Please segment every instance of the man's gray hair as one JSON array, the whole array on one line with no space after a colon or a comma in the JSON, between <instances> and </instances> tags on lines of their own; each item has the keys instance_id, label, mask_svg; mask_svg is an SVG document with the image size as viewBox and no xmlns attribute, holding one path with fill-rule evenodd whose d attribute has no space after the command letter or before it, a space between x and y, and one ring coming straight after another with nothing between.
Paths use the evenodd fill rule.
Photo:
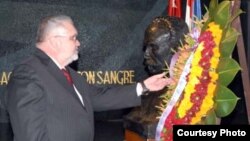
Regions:
<instances>
[{"instance_id":1,"label":"man's gray hair","mask_svg":"<svg viewBox=\"0 0 250 141\"><path fill-rule=\"evenodd\" d=\"M68 21L66 22L71 22L73 25L73 22L71 18L71 17L64 15L54 15L56 16L51 16L43 18L40 23L37 31L36 41L37 43L42 42L43 42L47 34L54 29L60 27L64 27L63 24L63 22Z\"/></svg>"}]
</instances>

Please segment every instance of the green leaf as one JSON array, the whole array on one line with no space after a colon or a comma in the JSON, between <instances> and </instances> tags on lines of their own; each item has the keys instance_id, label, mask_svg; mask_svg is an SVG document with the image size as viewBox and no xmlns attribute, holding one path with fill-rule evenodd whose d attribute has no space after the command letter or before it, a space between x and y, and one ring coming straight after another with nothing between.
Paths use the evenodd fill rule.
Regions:
<instances>
[{"instance_id":1,"label":"green leaf","mask_svg":"<svg viewBox=\"0 0 250 141\"><path fill-rule=\"evenodd\" d=\"M212 111L210 111L208 115L206 117L204 123L205 121L205 125L210 125L218 123L216 121L217 118L215 113L213 109Z\"/></svg>"},{"instance_id":2,"label":"green leaf","mask_svg":"<svg viewBox=\"0 0 250 141\"><path fill-rule=\"evenodd\" d=\"M202 31L202 32L206 30L209 23L214 20L213 18L217 7L218 5L218 0L211 0L209 4L209 8L207 12L209 15L207 20L204 24L201 31Z\"/></svg>"},{"instance_id":3,"label":"green leaf","mask_svg":"<svg viewBox=\"0 0 250 141\"><path fill-rule=\"evenodd\" d=\"M237 103L237 102L239 99L231 90L224 86L218 84L217 87L215 99L215 112L218 118L219 117L224 117L229 115L234 109Z\"/></svg>"},{"instance_id":4,"label":"green leaf","mask_svg":"<svg viewBox=\"0 0 250 141\"><path fill-rule=\"evenodd\" d=\"M222 29L226 26L230 17L230 3L232 2L228 1L222 1L217 7L216 11L215 9L214 17L214 21L218 24L219 24Z\"/></svg>"},{"instance_id":5,"label":"green leaf","mask_svg":"<svg viewBox=\"0 0 250 141\"><path fill-rule=\"evenodd\" d=\"M238 37L240 34L233 28L226 28L228 29L224 32L226 32L221 42L220 48L221 56L222 57L231 57L231 55L235 47Z\"/></svg>"},{"instance_id":6,"label":"green leaf","mask_svg":"<svg viewBox=\"0 0 250 141\"><path fill-rule=\"evenodd\" d=\"M219 77L218 82L223 85L226 86L231 83L238 71L241 69L238 63L234 59L230 58L221 58L219 63L217 71L218 71Z\"/></svg>"},{"instance_id":7,"label":"green leaf","mask_svg":"<svg viewBox=\"0 0 250 141\"><path fill-rule=\"evenodd\" d=\"M216 9L218 5L218 0L211 0L209 4L209 16L210 18L214 17Z\"/></svg>"}]
</instances>

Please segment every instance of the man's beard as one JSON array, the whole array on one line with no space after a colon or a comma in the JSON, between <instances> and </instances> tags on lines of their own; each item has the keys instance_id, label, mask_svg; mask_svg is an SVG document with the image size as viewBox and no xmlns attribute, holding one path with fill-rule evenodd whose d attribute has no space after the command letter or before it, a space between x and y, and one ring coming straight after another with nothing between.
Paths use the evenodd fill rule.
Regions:
<instances>
[{"instance_id":1,"label":"man's beard","mask_svg":"<svg viewBox=\"0 0 250 141\"><path fill-rule=\"evenodd\" d=\"M79 57L78 52L77 50L72 56L71 58L72 62L78 60Z\"/></svg>"},{"instance_id":2,"label":"man's beard","mask_svg":"<svg viewBox=\"0 0 250 141\"><path fill-rule=\"evenodd\" d=\"M74 61L78 60L79 56L78 54L78 50L76 50L73 55L69 58L67 60L66 64L68 65Z\"/></svg>"}]
</instances>

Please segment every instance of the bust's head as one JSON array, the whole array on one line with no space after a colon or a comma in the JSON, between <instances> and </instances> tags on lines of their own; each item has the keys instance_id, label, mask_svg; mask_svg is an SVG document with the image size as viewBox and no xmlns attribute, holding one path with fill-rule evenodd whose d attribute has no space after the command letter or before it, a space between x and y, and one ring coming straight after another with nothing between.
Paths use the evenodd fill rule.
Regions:
<instances>
[{"instance_id":1,"label":"bust's head","mask_svg":"<svg viewBox=\"0 0 250 141\"><path fill-rule=\"evenodd\" d=\"M169 17L158 17L156 18L150 23L145 32L144 41L144 63L147 69L148 73L153 74L161 73L165 67L166 67L165 62L169 64L172 56L172 54L171 50L173 49L175 50L180 44L184 42L184 35L188 33L188 28L185 22L185 21L180 18L175 17L171 17L167 16Z\"/></svg>"}]
</instances>

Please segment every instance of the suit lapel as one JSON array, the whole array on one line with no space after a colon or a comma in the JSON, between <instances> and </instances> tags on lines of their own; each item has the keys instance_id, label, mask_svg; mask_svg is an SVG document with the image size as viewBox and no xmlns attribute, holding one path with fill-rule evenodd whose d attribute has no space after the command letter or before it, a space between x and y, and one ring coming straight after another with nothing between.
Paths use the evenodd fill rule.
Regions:
<instances>
[{"instance_id":1,"label":"suit lapel","mask_svg":"<svg viewBox=\"0 0 250 141\"><path fill-rule=\"evenodd\" d=\"M90 106L89 108L90 103L89 103L88 99L87 99L85 94L83 94L84 90L83 89L84 85L83 87L84 84L82 79L80 79L80 77L73 69L69 68L70 73L72 77L73 81L74 84L77 89L82 97L84 105L85 110L89 111Z\"/></svg>"}]
</instances>

